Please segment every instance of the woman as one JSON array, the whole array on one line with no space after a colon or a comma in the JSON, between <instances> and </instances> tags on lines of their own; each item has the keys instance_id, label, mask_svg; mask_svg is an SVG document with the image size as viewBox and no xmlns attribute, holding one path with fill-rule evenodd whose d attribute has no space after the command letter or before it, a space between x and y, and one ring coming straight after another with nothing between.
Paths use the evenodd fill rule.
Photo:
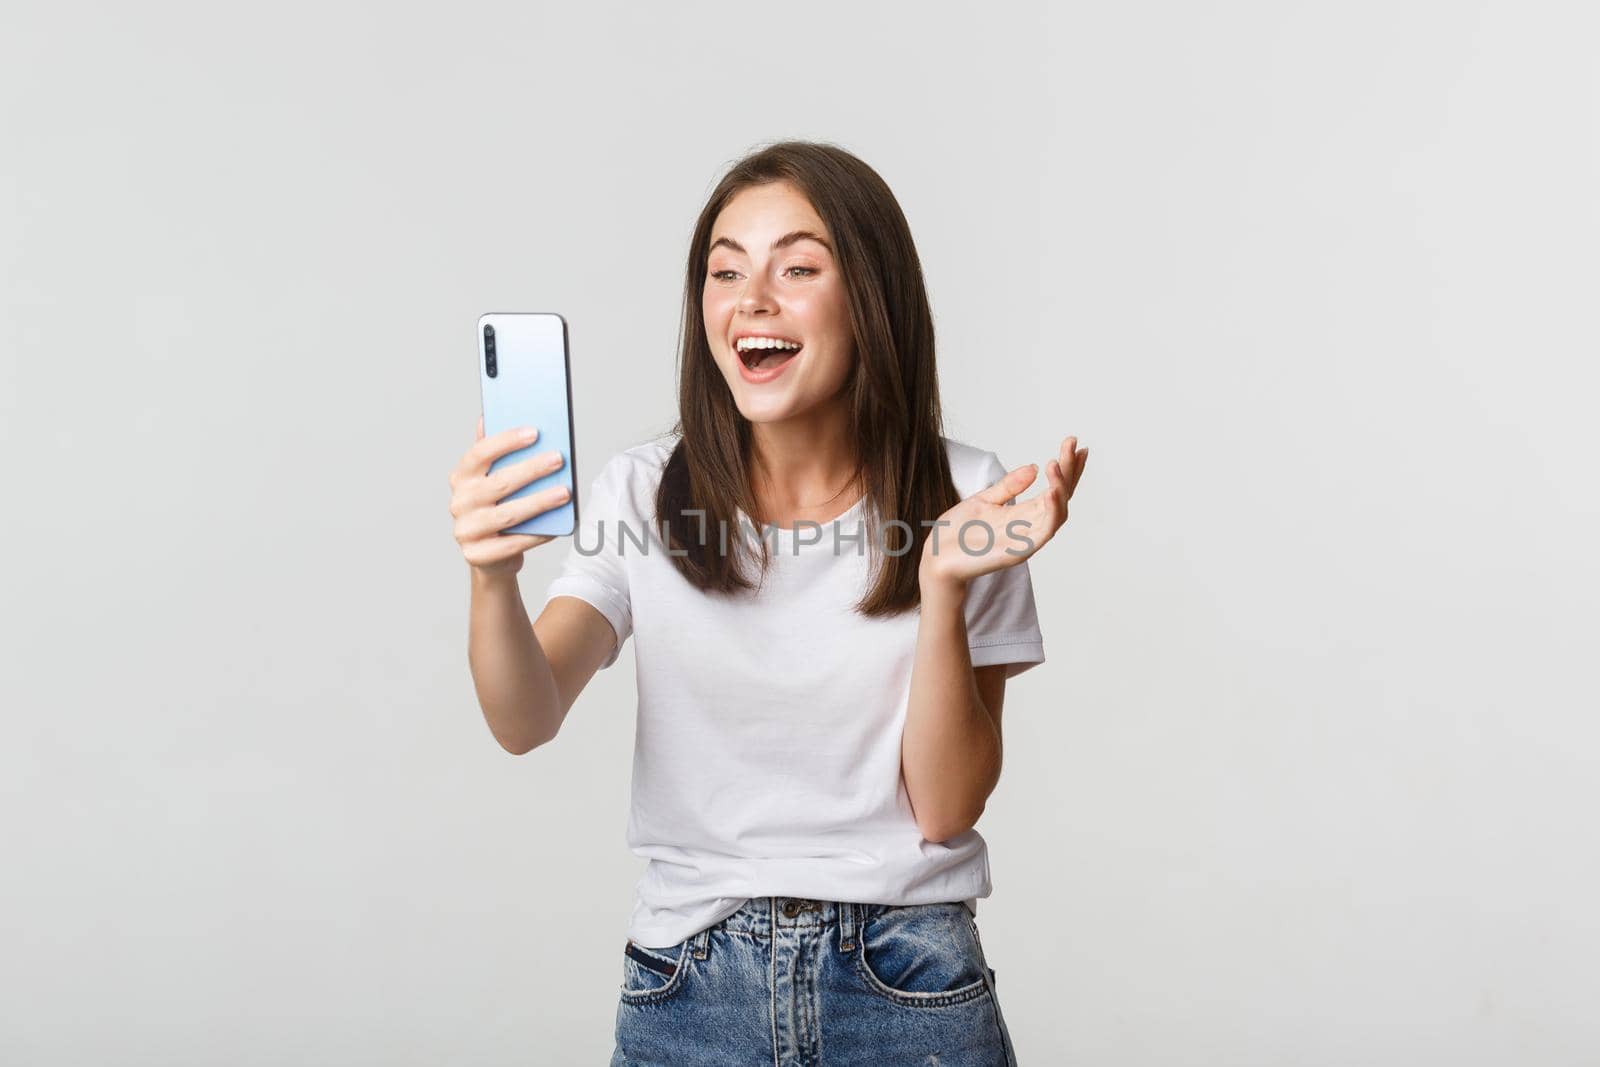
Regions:
<instances>
[{"instance_id":1,"label":"woman","mask_svg":"<svg viewBox=\"0 0 1600 1067\"><path fill-rule=\"evenodd\" d=\"M472 576L470 660L478 697L497 740L517 754L549 741L593 673L615 662L628 635L637 633L638 711L628 845L647 861L625 945L613 1064L1015 1064L975 921L976 899L991 892L986 846L973 827L999 777L1004 681L1044 659L1026 559L1059 529L1087 455L1070 436L1045 468L1049 486L1026 503L1012 499L1036 480L1035 464L1007 471L994 454L942 436L931 314L911 233L892 193L872 168L835 145L784 141L737 162L710 196L690 241L677 419L671 438L630 447L602 467L581 503L581 526L531 628L514 579L525 550L551 538L498 531L560 503L560 492L495 503L560 464L555 452L486 476L492 459L526 443L511 432L478 439L452 474L452 515Z\"/></svg>"}]
</instances>

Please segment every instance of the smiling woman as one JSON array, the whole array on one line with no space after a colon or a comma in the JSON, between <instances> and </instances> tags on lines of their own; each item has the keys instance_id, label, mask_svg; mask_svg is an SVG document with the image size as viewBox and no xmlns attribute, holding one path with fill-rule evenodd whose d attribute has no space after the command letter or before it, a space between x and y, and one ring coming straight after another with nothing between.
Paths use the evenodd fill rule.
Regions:
<instances>
[{"instance_id":1,"label":"smiling woman","mask_svg":"<svg viewBox=\"0 0 1600 1067\"><path fill-rule=\"evenodd\" d=\"M779 180L740 190L721 211L710 249L701 309L713 357L728 380L767 388L752 390L734 399L743 417L757 424L783 421L786 412L818 408L819 402L836 395L854 363L853 336L842 273L836 264L828 237L808 199L792 182ZM749 306L766 297L780 313L765 316ZM771 225L796 227L774 237L765 231ZM736 235L755 234L743 244ZM781 377L785 386L780 390L774 385ZM762 451L776 451L776 443Z\"/></svg>"},{"instance_id":2,"label":"smiling woman","mask_svg":"<svg viewBox=\"0 0 1600 1067\"><path fill-rule=\"evenodd\" d=\"M720 530L747 513L779 526L806 521L828 522L856 497L865 497L876 517L908 523L911 538L899 555L886 557L859 605L868 616L887 616L912 608L919 600L916 566L929 523L959 500L941 442L932 319L910 230L887 184L865 162L833 145L788 142L773 146L735 165L711 195L695 227L687 271L679 394L687 398L677 429L681 438L661 479L655 511L684 555L678 569L698 589L728 592L752 587L748 556L715 550L692 529L702 509L708 525ZM787 358L761 338L780 338L795 345Z\"/></svg>"},{"instance_id":3,"label":"smiling woman","mask_svg":"<svg viewBox=\"0 0 1600 1067\"><path fill-rule=\"evenodd\" d=\"M1016 1063L976 925L977 900L991 893L987 845L974 826L999 778L1005 681L1045 660L1027 558L1060 527L1084 454L1064 446L1041 495L1017 504L1037 468L1007 469L995 454L943 435L931 313L908 224L885 182L862 160L834 145L783 141L739 161L719 183L699 215L688 250L677 425L669 438L632 446L601 467L583 501L579 529L534 623L534 650L494 653L493 636L517 610L511 593L487 591L474 675L511 705L544 709L545 725L519 732L546 742L595 672L614 663L634 635L639 695L628 843L646 862L621 955L615 1064L685 1064L820 1059L824 1033L830 1062Z\"/></svg>"}]
</instances>

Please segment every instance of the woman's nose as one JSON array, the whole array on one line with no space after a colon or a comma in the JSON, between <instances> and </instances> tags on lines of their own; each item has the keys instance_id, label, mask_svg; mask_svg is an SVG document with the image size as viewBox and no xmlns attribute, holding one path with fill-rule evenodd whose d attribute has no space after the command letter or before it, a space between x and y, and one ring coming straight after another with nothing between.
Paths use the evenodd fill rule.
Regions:
<instances>
[{"instance_id":1,"label":"woman's nose","mask_svg":"<svg viewBox=\"0 0 1600 1067\"><path fill-rule=\"evenodd\" d=\"M759 308L770 308L770 294L764 277L755 272L745 285L739 301L740 308L747 311L755 310Z\"/></svg>"}]
</instances>

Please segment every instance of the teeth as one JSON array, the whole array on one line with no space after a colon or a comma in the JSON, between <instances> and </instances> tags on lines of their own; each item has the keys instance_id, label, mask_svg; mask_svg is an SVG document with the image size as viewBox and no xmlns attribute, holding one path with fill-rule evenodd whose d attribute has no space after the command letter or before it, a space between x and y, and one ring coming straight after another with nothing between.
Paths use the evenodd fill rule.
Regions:
<instances>
[{"instance_id":1,"label":"teeth","mask_svg":"<svg viewBox=\"0 0 1600 1067\"><path fill-rule=\"evenodd\" d=\"M737 349L742 352L754 349L777 349L792 350L801 347L799 343L774 338L756 337L743 337L737 343Z\"/></svg>"}]
</instances>

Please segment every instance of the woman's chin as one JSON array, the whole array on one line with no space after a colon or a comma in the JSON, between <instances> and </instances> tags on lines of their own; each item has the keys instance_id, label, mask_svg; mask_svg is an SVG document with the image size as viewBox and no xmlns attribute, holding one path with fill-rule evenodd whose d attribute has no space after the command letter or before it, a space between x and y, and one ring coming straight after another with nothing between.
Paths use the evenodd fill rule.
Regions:
<instances>
[{"instance_id":1,"label":"woman's chin","mask_svg":"<svg viewBox=\"0 0 1600 1067\"><path fill-rule=\"evenodd\" d=\"M799 412L786 398L768 397L751 398L746 397L740 399L737 405L741 415L750 423L769 423L783 421Z\"/></svg>"}]
</instances>

